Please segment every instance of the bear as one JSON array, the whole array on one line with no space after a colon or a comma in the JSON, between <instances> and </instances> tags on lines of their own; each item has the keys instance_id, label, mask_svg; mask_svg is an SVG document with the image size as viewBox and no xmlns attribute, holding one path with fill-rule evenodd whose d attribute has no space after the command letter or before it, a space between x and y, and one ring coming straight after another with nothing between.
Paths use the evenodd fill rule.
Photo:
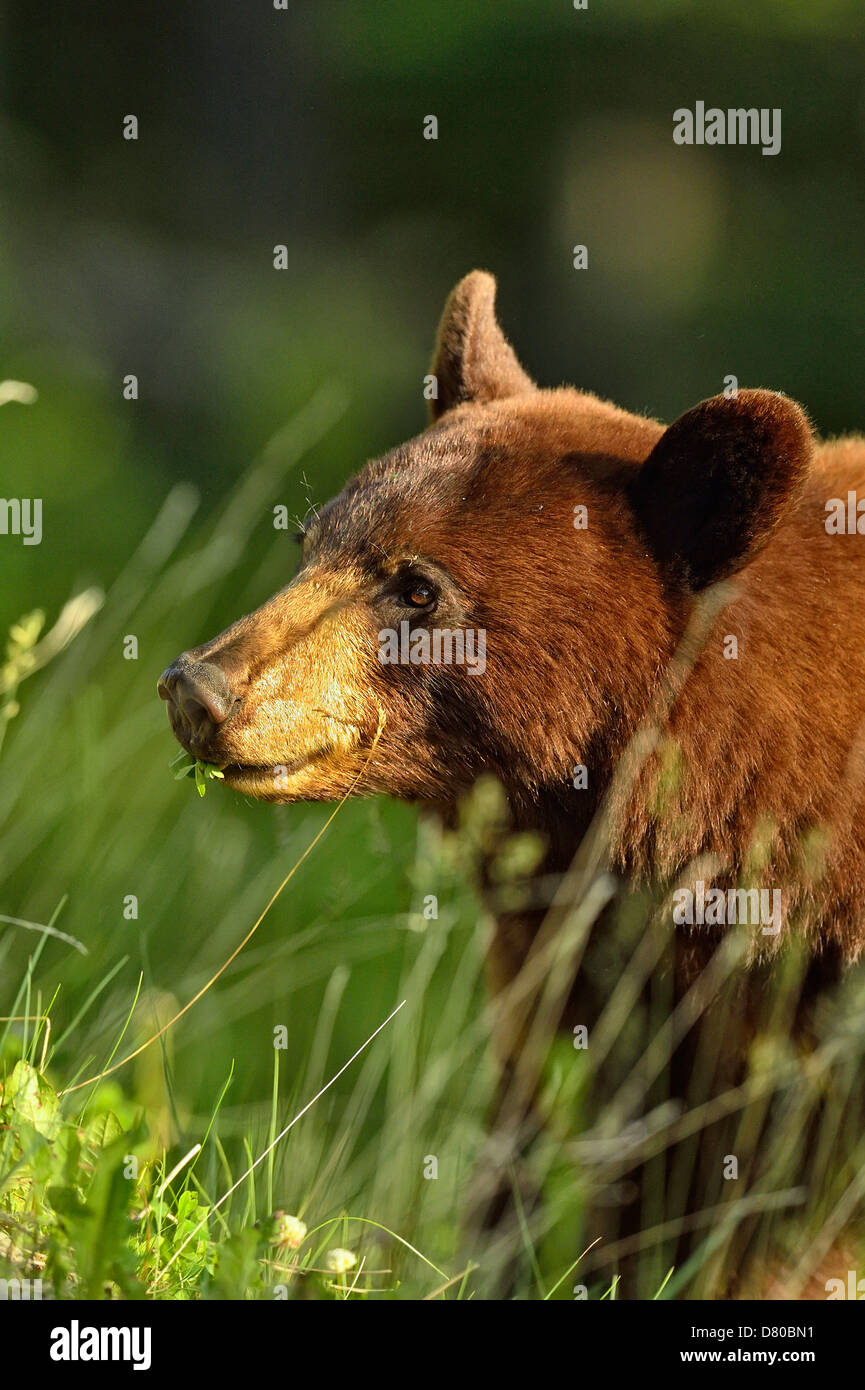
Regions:
<instances>
[{"instance_id":1,"label":"bear","mask_svg":"<svg viewBox=\"0 0 865 1390\"><path fill-rule=\"evenodd\" d=\"M297 577L254 612L172 661L158 681L173 733L189 754L219 766L226 785L264 801L285 802L386 794L416 803L451 827L478 781L491 777L503 791L504 820L479 865L480 884L496 918L487 960L490 991L496 1002L501 1082L491 1122L498 1141L471 1230L501 1230L512 1158L526 1152L542 1127L543 1038L562 1029L593 1028L611 997L624 993L647 1031L661 980L671 1019L659 1062L600 1062L590 1084L597 1094L628 1094L644 1128L586 1227L618 1272L642 1245L650 1104L704 1106L740 1092L772 990L786 981L775 1034L800 1049L817 1044L822 999L848 975L865 944L865 563L857 525L841 528L836 500L865 494L865 439L819 442L802 407L779 392L749 388L703 400L668 426L571 387L539 388L524 370L496 319L494 277L474 270L451 292L441 319L432 366L431 419L422 434L368 464L303 524ZM672 1256L685 1261L728 1197L720 1171L738 1132L726 1112L700 1136L669 1142L661 1184L681 1213ZM738 1217L702 1289L735 1292L753 1229ZM494 868L501 844L511 835L535 836L537 859L521 880L503 886ZM632 994L615 948L626 917L639 965ZM766 1150L765 1105L754 1122L746 1166L756 1182Z\"/></svg>"}]
</instances>

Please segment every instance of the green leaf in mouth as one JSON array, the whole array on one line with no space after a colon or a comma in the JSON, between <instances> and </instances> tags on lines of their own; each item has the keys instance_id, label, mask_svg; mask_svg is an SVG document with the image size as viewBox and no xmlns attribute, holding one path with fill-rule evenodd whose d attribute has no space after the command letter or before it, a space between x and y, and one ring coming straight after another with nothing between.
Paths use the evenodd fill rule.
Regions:
<instances>
[{"instance_id":1,"label":"green leaf in mouth","mask_svg":"<svg viewBox=\"0 0 865 1390\"><path fill-rule=\"evenodd\" d=\"M206 792L206 781L214 779L223 780L224 774L216 765L195 758L183 749L169 764L169 768L177 768L174 774L174 780L181 780L192 775L200 797L204 796Z\"/></svg>"}]
</instances>

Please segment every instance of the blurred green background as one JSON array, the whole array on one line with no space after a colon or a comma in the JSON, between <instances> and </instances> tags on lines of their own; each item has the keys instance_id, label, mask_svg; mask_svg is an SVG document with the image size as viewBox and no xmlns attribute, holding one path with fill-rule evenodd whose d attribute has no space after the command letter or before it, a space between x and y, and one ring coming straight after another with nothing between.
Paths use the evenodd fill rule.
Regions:
<instances>
[{"instance_id":1,"label":"blurred green background","mask_svg":"<svg viewBox=\"0 0 865 1390\"><path fill-rule=\"evenodd\" d=\"M340 380L351 399L345 416L305 467L315 501L327 495L363 460L422 427L421 380L444 295L467 269L484 265L500 277L500 313L528 368L542 384L578 383L635 410L672 418L735 372L741 384L775 386L802 400L823 433L862 427L860 360L865 320L865 13L855 0L622 1L575 12L569 0L303 4L119 3L90 0L82 23L58 0L35 4L7 4L2 46L3 81L0 338L5 376L34 381L41 394L37 410L6 412L2 444L5 493L45 496L47 535L41 550L3 547L3 618L28 604L58 604L76 582L110 580L176 478L193 480L208 512L261 446L325 379ZM773 159L752 148L680 148L671 143L673 109L695 103L782 108L783 148ZM123 402L120 383L128 372L140 377L140 401ZM572 269L571 246L589 246L589 271ZM286 484L285 502L306 505L299 476ZM122 139L124 114L139 116L139 141ZM273 271L272 246L288 245L288 270ZM422 139L423 115L438 116L439 140ZM263 512L257 553L272 541ZM155 669L173 647L141 656ZM237 601L228 592L220 615L233 618Z\"/></svg>"},{"instance_id":2,"label":"blurred green background","mask_svg":"<svg viewBox=\"0 0 865 1390\"><path fill-rule=\"evenodd\" d=\"M569 381L668 420L722 387L726 374L798 397L824 435L865 427L860 365L865 321L865 10L855 0L593 1L581 12L567 0L375 0L243 4L10 2L1 21L0 377L33 383L39 400L0 411L0 492L44 499L42 545L0 537L0 629L37 607L53 622L67 598L94 584L108 601L67 654L23 684L0 762L0 912L42 924L67 900L56 925L88 945L86 958L50 940L32 976L45 1001L61 985L54 1016L59 1037L107 973L123 962L55 1057L60 1083L106 1062L143 971L145 994L125 1043L140 1040L161 1010L185 1003L225 959L328 814L323 808L265 808L213 787L202 802L166 770L175 751L154 686L160 670L181 650L213 634L289 580L296 560L288 534L272 529L275 504L299 514L329 496L363 461L424 427L422 384L442 303L453 282L477 265L499 276L499 315L527 368L544 386ZM285 1106L323 1067L341 1064L413 985L414 993L366 1086L357 1171L332 1164L328 1211L379 1178L381 1219L404 1219L424 1153L452 1156L443 1211L456 1202L468 1168L459 1126L482 1117L490 1060L482 1037L467 1045L472 1067L458 1080L446 1069L415 1114L420 1077L397 1065L408 1036L419 1068L443 1015L451 1046L481 1009L482 914L459 872L450 874L411 810L377 801L348 805L267 918L250 949L142 1065L117 1074L170 1144L196 1140L235 1058L222 1133L261 1138L271 1098L274 1024L289 1026L280 1080ZM708 105L782 108L783 149L674 147L671 113L700 99ZM282 1204L291 1208L341 1134L352 1077L320 1105L320 1149L282 1172ZM0 968L10 1002L38 937L24 929L0 927ZM381 1115L396 1113L411 1180L382 1176ZM423 893L439 895L439 921L418 917ZM589 270L573 270L572 247L588 245ZM139 117L138 141L121 137L126 114ZM123 378L138 376L139 400L123 399ZM138 637L138 660L124 660L123 637ZM288 269L273 269L274 245L287 246ZM422 138L426 115L438 117L438 140ZM138 919L123 917L126 895L139 897Z\"/></svg>"}]
</instances>

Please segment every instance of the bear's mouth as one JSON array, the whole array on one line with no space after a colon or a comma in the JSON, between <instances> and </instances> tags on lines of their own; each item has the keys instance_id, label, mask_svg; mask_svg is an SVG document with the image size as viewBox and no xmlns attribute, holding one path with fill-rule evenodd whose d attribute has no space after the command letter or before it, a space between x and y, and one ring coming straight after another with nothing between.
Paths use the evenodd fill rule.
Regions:
<instances>
[{"instance_id":1,"label":"bear's mouth","mask_svg":"<svg viewBox=\"0 0 865 1390\"><path fill-rule=\"evenodd\" d=\"M254 794L259 793L264 790L265 782L270 791L275 790L278 765L264 766L241 764L229 764L221 769L225 785L241 791L245 791Z\"/></svg>"},{"instance_id":2,"label":"bear's mouth","mask_svg":"<svg viewBox=\"0 0 865 1390\"><path fill-rule=\"evenodd\" d=\"M322 746L292 760L288 759L270 764L253 764L231 763L220 767L225 784L237 790L260 797L264 792L270 795L283 789L280 784L325 756L330 749L326 746Z\"/></svg>"}]
</instances>

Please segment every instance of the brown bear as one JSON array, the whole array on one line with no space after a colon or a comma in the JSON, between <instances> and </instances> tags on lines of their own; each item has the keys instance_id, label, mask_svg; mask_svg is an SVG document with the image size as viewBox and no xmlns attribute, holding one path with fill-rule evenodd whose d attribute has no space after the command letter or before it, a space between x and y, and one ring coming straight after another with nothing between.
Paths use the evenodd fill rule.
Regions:
<instances>
[{"instance_id":1,"label":"brown bear","mask_svg":"<svg viewBox=\"0 0 865 1390\"><path fill-rule=\"evenodd\" d=\"M536 832L544 849L532 875L505 895L490 869L495 847L480 869L498 920L488 962L492 988L502 999L500 1042L505 1069L497 1122L518 1144L531 1135L541 1065L530 1043L549 1029L592 1025L623 976L604 934L623 895L664 928L656 948L647 925L634 1008L662 971L670 982L666 1096L695 1104L739 1086L767 984L790 952L803 962L787 1031L810 1037L815 997L860 955L865 938L865 749L865 558L853 494L865 495L865 439L818 443L801 407L779 393L753 389L705 400L667 427L572 388L538 389L521 366L495 319L493 277L477 270L460 281L444 309L433 365L432 423L421 435L368 465L304 525L300 570L287 587L221 634L176 658L158 683L175 735L189 753L221 767L227 785L265 800L288 802L385 793L424 804L452 825L460 801L484 773L505 789L510 832ZM720 1169L728 1138L717 1133L703 1145L711 1179L679 1198L683 1229L701 1226L693 1204L726 1200ZM633 1214L617 1221L612 1265L639 1246L641 1154L621 1166ZM714 1059L705 1094L693 1094L695 1069L708 1048ZM645 1064L640 1104L648 1104L661 1067ZM718 953L733 938L741 942L738 974ZM592 1084L629 1085L627 1070ZM601 937L594 965L586 942Z\"/></svg>"}]
</instances>

